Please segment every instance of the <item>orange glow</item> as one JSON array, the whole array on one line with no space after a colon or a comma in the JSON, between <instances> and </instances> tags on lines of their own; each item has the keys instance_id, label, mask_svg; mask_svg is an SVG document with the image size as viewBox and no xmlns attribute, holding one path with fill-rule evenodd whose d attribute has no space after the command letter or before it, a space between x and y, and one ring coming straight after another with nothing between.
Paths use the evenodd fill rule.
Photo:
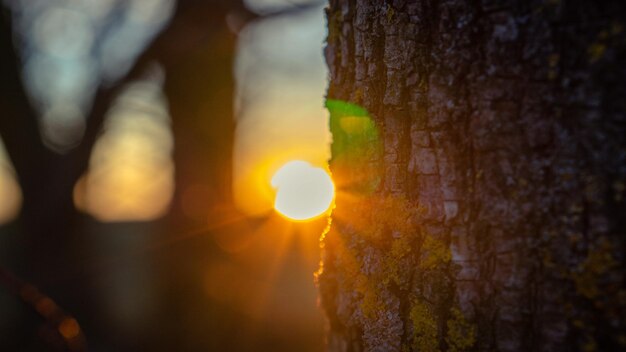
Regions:
<instances>
[{"instance_id":1,"label":"orange glow","mask_svg":"<svg viewBox=\"0 0 626 352\"><path fill-rule=\"evenodd\" d=\"M253 124L241 123L238 127L239 131L235 145L233 191L236 206L247 215L254 216L261 216L265 215L273 210L276 190L271 186L271 179L280 167L292 160L304 160L316 167L325 167L330 156L330 152L327 127L322 126L322 131L318 131L308 124L302 123L304 131L312 131L310 136L302 136L302 132L298 128L287 123L275 122L269 122L263 126ZM268 125L272 125L275 131L267 132L262 128L269 128ZM323 114L319 119L323 124L325 119Z\"/></svg>"},{"instance_id":2,"label":"orange glow","mask_svg":"<svg viewBox=\"0 0 626 352\"><path fill-rule=\"evenodd\" d=\"M309 220L317 217L327 212L331 206L334 196L334 186L329 174L325 170L311 166L309 163L302 161L291 161L283 166L277 171L272 179L271 184L277 190L274 205L276 211L289 219L298 221Z\"/></svg>"},{"instance_id":3,"label":"orange glow","mask_svg":"<svg viewBox=\"0 0 626 352\"><path fill-rule=\"evenodd\" d=\"M49 317L58 310L58 308L54 301L47 297L44 297L37 301L35 307L38 313L47 318Z\"/></svg>"},{"instance_id":4,"label":"orange glow","mask_svg":"<svg viewBox=\"0 0 626 352\"><path fill-rule=\"evenodd\" d=\"M59 331L62 336L67 339L72 339L79 335L80 329L80 328L76 320L72 318L65 318L60 324L58 328Z\"/></svg>"},{"instance_id":5,"label":"orange glow","mask_svg":"<svg viewBox=\"0 0 626 352\"><path fill-rule=\"evenodd\" d=\"M0 226L13 220L18 214L21 207L22 199L21 189L18 183L12 166L4 148L2 141L0 139Z\"/></svg>"},{"instance_id":6,"label":"orange glow","mask_svg":"<svg viewBox=\"0 0 626 352\"><path fill-rule=\"evenodd\" d=\"M14 219L18 215L22 201L22 197L19 185L17 182L13 172L9 168L2 165L2 158L0 155L0 225L7 223Z\"/></svg>"}]
</instances>

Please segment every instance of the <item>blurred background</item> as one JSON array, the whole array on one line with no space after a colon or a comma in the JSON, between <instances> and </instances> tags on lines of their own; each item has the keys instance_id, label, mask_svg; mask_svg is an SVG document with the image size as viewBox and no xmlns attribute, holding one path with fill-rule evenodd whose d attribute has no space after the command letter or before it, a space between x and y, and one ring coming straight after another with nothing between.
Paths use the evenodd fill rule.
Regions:
<instances>
[{"instance_id":1,"label":"blurred background","mask_svg":"<svg viewBox=\"0 0 626 352\"><path fill-rule=\"evenodd\" d=\"M106 351L321 351L324 344L324 319L318 307L313 275L319 263L319 238L328 222L324 217L308 222L290 222L273 211L272 175L289 160L303 160L325 169L329 154L327 114L323 107L327 76L321 49L326 33L322 2L313 0L131 0L3 0L0 49L0 350L38 351L75 350Z\"/></svg>"}]
</instances>

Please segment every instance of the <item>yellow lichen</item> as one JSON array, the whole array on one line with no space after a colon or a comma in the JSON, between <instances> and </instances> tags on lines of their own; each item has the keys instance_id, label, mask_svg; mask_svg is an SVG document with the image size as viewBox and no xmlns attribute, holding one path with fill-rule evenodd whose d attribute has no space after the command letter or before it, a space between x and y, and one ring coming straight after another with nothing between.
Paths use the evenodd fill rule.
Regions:
<instances>
[{"instance_id":1,"label":"yellow lichen","mask_svg":"<svg viewBox=\"0 0 626 352\"><path fill-rule=\"evenodd\" d=\"M558 54L550 54L548 58L549 69L548 72L548 79L552 80L556 79L557 75L557 67L560 59L560 55Z\"/></svg>"},{"instance_id":2,"label":"yellow lichen","mask_svg":"<svg viewBox=\"0 0 626 352\"><path fill-rule=\"evenodd\" d=\"M410 236L405 235L401 237L393 240L390 251L388 253L385 257L384 267L383 272L384 272L383 283L387 284L393 281L397 284L401 284L400 269L400 260L411 252Z\"/></svg>"},{"instance_id":3,"label":"yellow lichen","mask_svg":"<svg viewBox=\"0 0 626 352\"><path fill-rule=\"evenodd\" d=\"M601 276L617 265L616 261L611 254L611 245L608 240L604 239L599 241L597 248L591 249L587 257L578 267L575 271L571 273L571 278L575 285L577 293L589 299L597 297L600 293L600 289L598 286L598 281Z\"/></svg>"},{"instance_id":4,"label":"yellow lichen","mask_svg":"<svg viewBox=\"0 0 626 352\"><path fill-rule=\"evenodd\" d=\"M431 352L439 351L438 334L436 321L433 314L425 302L418 300L413 300L410 312L410 318L412 323L413 331L412 342L413 340L413 349L419 351L433 351Z\"/></svg>"},{"instance_id":5,"label":"yellow lichen","mask_svg":"<svg viewBox=\"0 0 626 352\"><path fill-rule=\"evenodd\" d=\"M432 236L426 235L423 242L422 247L422 253L426 256L424 256L419 264L419 268L425 270L432 270L449 263L451 259L451 253L449 247L444 244L443 241L433 238Z\"/></svg>"},{"instance_id":6,"label":"yellow lichen","mask_svg":"<svg viewBox=\"0 0 626 352\"><path fill-rule=\"evenodd\" d=\"M620 34L624 29L624 25L621 23L616 21L611 24L611 34L614 35Z\"/></svg>"},{"instance_id":7,"label":"yellow lichen","mask_svg":"<svg viewBox=\"0 0 626 352\"><path fill-rule=\"evenodd\" d=\"M585 337L585 341L583 345L582 346L582 350L586 352L590 352L597 351L597 344L594 338L588 335L586 336Z\"/></svg>"},{"instance_id":8,"label":"yellow lichen","mask_svg":"<svg viewBox=\"0 0 626 352\"><path fill-rule=\"evenodd\" d=\"M607 48L605 44L601 43L593 43L588 49L588 53L591 64L597 61L603 57L605 52Z\"/></svg>"},{"instance_id":9,"label":"yellow lichen","mask_svg":"<svg viewBox=\"0 0 626 352\"><path fill-rule=\"evenodd\" d=\"M363 313L368 319L372 319L376 318L376 313L385 311L385 307L384 303L380 300L378 295L377 295L375 290L371 289L366 291L360 306Z\"/></svg>"},{"instance_id":10,"label":"yellow lichen","mask_svg":"<svg viewBox=\"0 0 626 352\"><path fill-rule=\"evenodd\" d=\"M448 346L448 351L455 352L465 351L471 348L476 343L476 330L475 326L467 321L461 311L456 307L451 309L451 317L447 322L447 335L445 339Z\"/></svg>"},{"instance_id":11,"label":"yellow lichen","mask_svg":"<svg viewBox=\"0 0 626 352\"><path fill-rule=\"evenodd\" d=\"M395 14L395 13L394 9L390 6L389 5L387 12L387 22L391 22L392 21Z\"/></svg>"}]
</instances>

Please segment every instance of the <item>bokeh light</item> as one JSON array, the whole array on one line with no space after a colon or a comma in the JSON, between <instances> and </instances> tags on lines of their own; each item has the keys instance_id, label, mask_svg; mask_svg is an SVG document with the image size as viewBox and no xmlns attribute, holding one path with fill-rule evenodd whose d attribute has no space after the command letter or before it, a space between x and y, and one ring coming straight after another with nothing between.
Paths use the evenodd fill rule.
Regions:
<instances>
[{"instance_id":1,"label":"bokeh light","mask_svg":"<svg viewBox=\"0 0 626 352\"><path fill-rule=\"evenodd\" d=\"M0 139L0 225L8 223L18 215L22 201L22 196L19 184L17 182L15 174L5 150L2 142Z\"/></svg>"},{"instance_id":2,"label":"bokeh light","mask_svg":"<svg viewBox=\"0 0 626 352\"><path fill-rule=\"evenodd\" d=\"M80 180L75 189L75 202L80 209L89 213L101 221L146 221L155 219L166 213L173 195L174 183L174 167L171 155L173 148L173 140L167 108L158 80L148 80L131 84L118 99L108 115L103 136L96 143L91 159L89 172Z\"/></svg>"},{"instance_id":3,"label":"bokeh light","mask_svg":"<svg viewBox=\"0 0 626 352\"><path fill-rule=\"evenodd\" d=\"M9 1L13 16L19 50L24 63L22 73L27 91L39 116L41 137L48 148L58 153L66 153L79 144L83 137L85 121L89 112L96 87L103 82L111 84L126 74L136 58L171 17L175 4L175 0L88 0L78 1L58 0L34 1Z\"/></svg>"}]
</instances>

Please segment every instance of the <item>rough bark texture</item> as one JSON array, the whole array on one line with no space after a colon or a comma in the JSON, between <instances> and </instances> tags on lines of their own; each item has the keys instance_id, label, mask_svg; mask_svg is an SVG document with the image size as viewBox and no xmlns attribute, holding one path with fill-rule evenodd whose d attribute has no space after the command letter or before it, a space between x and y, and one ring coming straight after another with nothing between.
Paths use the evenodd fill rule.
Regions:
<instances>
[{"instance_id":1,"label":"rough bark texture","mask_svg":"<svg viewBox=\"0 0 626 352\"><path fill-rule=\"evenodd\" d=\"M369 143L359 144L361 130L346 118L358 108L348 107L338 113L329 106L334 141L331 168L339 189L331 232L323 239L323 262L318 277L322 303L330 322L328 341L330 351L493 350L505 351L617 350L626 348L626 294L624 272L625 235L626 135L626 4L618 1L417 1L331 0L327 12L329 31L325 56L331 72L328 102L348 102L365 108L375 127L377 132L366 137Z\"/></svg>"}]
</instances>

